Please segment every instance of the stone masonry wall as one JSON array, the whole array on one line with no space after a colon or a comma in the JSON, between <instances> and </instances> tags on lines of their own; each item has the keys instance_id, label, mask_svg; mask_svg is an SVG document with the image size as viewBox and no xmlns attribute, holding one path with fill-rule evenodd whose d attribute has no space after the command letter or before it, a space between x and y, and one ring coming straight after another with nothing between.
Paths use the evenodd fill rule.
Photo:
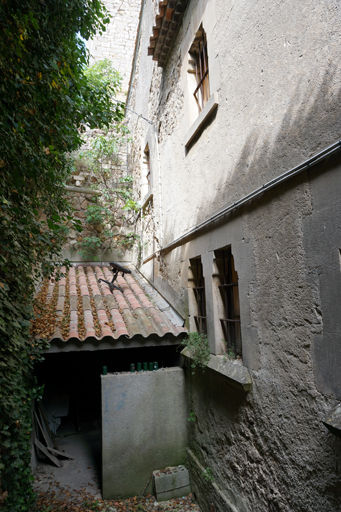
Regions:
<instances>
[{"instance_id":1,"label":"stone masonry wall","mask_svg":"<svg viewBox=\"0 0 341 512\"><path fill-rule=\"evenodd\" d=\"M122 85L116 99L125 102L132 67L133 55L137 33L141 0L131 0L127 2L120 0L104 0L104 4L112 18L104 33L87 42L87 46L90 53L90 65L100 60L109 59L122 76ZM106 260L114 259L127 260L132 259L132 254L119 245L120 235L132 232L134 227L125 223L124 218L124 212L115 212L115 225L111 235L104 237L102 226L94 226L90 230L85 221L87 208L96 196L92 196L81 192L68 192L72 196L72 204L76 208L75 217L81 220L85 230L82 234L71 231L64 249L65 255L72 260L84 260L92 256L84 256L79 251L82 240L88 236L99 236L103 238L104 248L99 251L95 251L93 257ZM91 187L98 182L95 175L89 168L85 159L79 159L76 155L76 169L68 185L78 188ZM109 163L113 171L110 181L112 188L118 187L118 177L127 175L127 140L123 140L115 156L115 161ZM80 153L91 150L91 145L96 137L106 135L102 129L87 130L83 135L84 143ZM98 197L98 202L103 202L103 198Z\"/></svg>"},{"instance_id":2,"label":"stone masonry wall","mask_svg":"<svg viewBox=\"0 0 341 512\"><path fill-rule=\"evenodd\" d=\"M123 78L122 87L122 92L127 91L132 67L132 61L136 38L141 4L141 0L104 0L104 5L112 17L111 21L106 31L101 35L98 34L94 39L88 42L87 46L91 56L90 65L99 60L108 59L114 63L114 67L120 72Z\"/></svg>"}]
</instances>

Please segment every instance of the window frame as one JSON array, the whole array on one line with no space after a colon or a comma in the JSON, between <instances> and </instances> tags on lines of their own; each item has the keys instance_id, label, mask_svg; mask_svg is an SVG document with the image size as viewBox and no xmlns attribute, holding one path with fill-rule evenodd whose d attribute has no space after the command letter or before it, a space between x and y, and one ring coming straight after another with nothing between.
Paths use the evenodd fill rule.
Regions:
<instances>
[{"instance_id":1,"label":"window frame","mask_svg":"<svg viewBox=\"0 0 341 512\"><path fill-rule=\"evenodd\" d=\"M151 168L150 153L149 144L147 143L144 150L143 149L142 157L141 180L141 199L143 203L150 197L152 190L152 177Z\"/></svg>"},{"instance_id":2,"label":"window frame","mask_svg":"<svg viewBox=\"0 0 341 512\"><path fill-rule=\"evenodd\" d=\"M207 36L202 24L201 24L196 34L192 44L189 50L190 59L189 60L189 64L190 68L188 72L195 75L196 79L196 86L193 93L199 112L200 113L207 103L210 97L209 74L208 52L207 47Z\"/></svg>"},{"instance_id":3,"label":"window frame","mask_svg":"<svg viewBox=\"0 0 341 512\"><path fill-rule=\"evenodd\" d=\"M203 334L207 334L207 315L206 302L205 283L205 279L203 273L203 267L202 262L200 257L190 259L190 266L192 270L192 274L193 276L191 280L193 284L192 289L196 304L196 314L192 315L194 319L196 327L198 333Z\"/></svg>"},{"instance_id":4,"label":"window frame","mask_svg":"<svg viewBox=\"0 0 341 512\"><path fill-rule=\"evenodd\" d=\"M218 282L217 286L219 290L222 307L221 310L225 314L223 319L219 314L219 321L221 325L222 331L225 341L227 352L232 350L235 356L242 356L242 346L241 325L238 275L235 269L234 261L231 246L214 251L218 270L217 276Z\"/></svg>"}]
</instances>

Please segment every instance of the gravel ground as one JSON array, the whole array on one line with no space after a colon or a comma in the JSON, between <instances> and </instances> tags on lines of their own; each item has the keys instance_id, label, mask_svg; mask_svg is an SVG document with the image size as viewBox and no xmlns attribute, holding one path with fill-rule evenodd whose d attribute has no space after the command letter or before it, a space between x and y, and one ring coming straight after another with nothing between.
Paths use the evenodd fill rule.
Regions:
<instances>
[{"instance_id":1,"label":"gravel ground","mask_svg":"<svg viewBox=\"0 0 341 512\"><path fill-rule=\"evenodd\" d=\"M187 496L158 503L153 495L148 495L145 497L135 497L122 500L103 500L99 498L95 499L92 494L79 490L71 490L68 488L62 488L57 485L56 488L50 487L50 490L39 493L36 506L31 512L92 512L94 511L111 512L182 512L187 511L200 512L198 505L194 503L191 494Z\"/></svg>"},{"instance_id":2,"label":"gravel ground","mask_svg":"<svg viewBox=\"0 0 341 512\"><path fill-rule=\"evenodd\" d=\"M134 497L121 500L102 500L100 486L101 444L101 435L100 430L91 430L93 431L65 435L57 437L57 442L60 449L74 456L73 460L61 460L61 468L56 467L47 462L39 462L35 470L35 479L33 487L38 496L36 506L31 512L136 512L183 512L187 511L200 512L199 506L194 503L191 495L185 497L158 503L153 495L149 494L145 497Z\"/></svg>"}]
</instances>

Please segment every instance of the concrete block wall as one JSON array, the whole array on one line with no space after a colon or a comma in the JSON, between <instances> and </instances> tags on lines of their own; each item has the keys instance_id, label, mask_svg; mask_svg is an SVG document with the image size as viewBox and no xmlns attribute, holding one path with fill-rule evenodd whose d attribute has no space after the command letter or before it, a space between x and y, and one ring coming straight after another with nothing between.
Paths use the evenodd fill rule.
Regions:
<instances>
[{"instance_id":1,"label":"concrete block wall","mask_svg":"<svg viewBox=\"0 0 341 512\"><path fill-rule=\"evenodd\" d=\"M102 465L103 499L141 495L150 478L152 471L170 466L177 466L185 463L187 442L187 409L184 371L180 366L151 372L117 374L110 374L101 377L102 387Z\"/></svg>"}]
</instances>

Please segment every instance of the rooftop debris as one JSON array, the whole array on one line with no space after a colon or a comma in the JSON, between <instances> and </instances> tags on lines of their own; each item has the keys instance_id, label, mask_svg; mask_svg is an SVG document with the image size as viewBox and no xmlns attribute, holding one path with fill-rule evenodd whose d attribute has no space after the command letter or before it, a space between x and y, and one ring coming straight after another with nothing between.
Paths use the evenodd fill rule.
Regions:
<instances>
[{"instance_id":1,"label":"rooftop debris","mask_svg":"<svg viewBox=\"0 0 341 512\"><path fill-rule=\"evenodd\" d=\"M175 337L186 332L185 328L174 325L163 311L149 299L148 295L137 278L136 272L125 269L128 273L117 276L117 272L106 265L77 264L68 270L62 268L63 277L59 280L54 277L44 281L41 286L34 305L35 315L31 330L33 336L50 341L57 340L66 342L70 339L84 341L90 338L96 340L125 337L129 339L137 335L146 338L151 335L155 335L161 338L168 334ZM118 287L112 288L112 280L115 276Z\"/></svg>"}]
</instances>

